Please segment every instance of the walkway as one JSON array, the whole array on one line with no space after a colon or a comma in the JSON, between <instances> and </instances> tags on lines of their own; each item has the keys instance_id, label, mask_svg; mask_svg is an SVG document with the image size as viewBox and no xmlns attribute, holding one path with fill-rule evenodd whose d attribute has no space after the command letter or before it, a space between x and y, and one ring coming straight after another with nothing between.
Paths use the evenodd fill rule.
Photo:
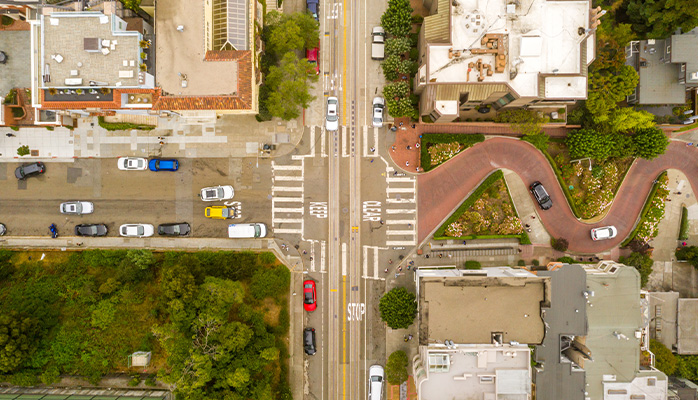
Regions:
<instances>
[{"instance_id":1,"label":"walkway","mask_svg":"<svg viewBox=\"0 0 698 400\"><path fill-rule=\"evenodd\" d=\"M544 155L527 142L506 138L491 138L470 148L434 170L418 177L418 237L420 243L430 236L476 187L493 171L504 168L514 171L527 185L537 180L542 182L549 192L555 204L550 210L539 212L540 219L552 237L564 237L570 242L569 251L588 254L596 254L617 246L627 237L634 226L652 185L652 178L671 167L681 171L687 176L691 187L698 188L698 150L694 147L688 147L682 142L672 142L663 155L652 161L639 160L634 163L626 177L607 216L600 223L588 224L578 221L566 201L556 177ZM595 242L590 239L590 228L613 225L618 229L617 237L610 240Z\"/></svg>"},{"instance_id":2,"label":"walkway","mask_svg":"<svg viewBox=\"0 0 698 400\"><path fill-rule=\"evenodd\" d=\"M487 122L481 123L422 123L417 125L417 130L419 134L428 133L438 133L461 134L476 133L488 135L503 135L520 137L521 135L515 131L507 124ZM579 125L570 125L566 126L558 124L549 124L542 127L542 130L551 137L565 137L570 130L579 129Z\"/></svg>"}]
</instances>

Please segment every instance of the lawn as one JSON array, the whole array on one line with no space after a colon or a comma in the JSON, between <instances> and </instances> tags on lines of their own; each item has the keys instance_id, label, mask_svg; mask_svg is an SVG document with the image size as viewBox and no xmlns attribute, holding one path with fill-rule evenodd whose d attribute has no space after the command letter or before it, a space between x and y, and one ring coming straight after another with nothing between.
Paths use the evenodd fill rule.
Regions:
<instances>
[{"instance_id":1,"label":"lawn","mask_svg":"<svg viewBox=\"0 0 698 400\"><path fill-rule=\"evenodd\" d=\"M475 190L434 234L435 239L464 239L487 238L519 237L524 241L528 240L523 228L521 221L516 213L502 172L498 170L491 175Z\"/></svg>"},{"instance_id":2,"label":"lawn","mask_svg":"<svg viewBox=\"0 0 698 400\"><path fill-rule=\"evenodd\" d=\"M477 143L484 141L484 135L480 134L423 134L421 140L421 166L426 172L454 157L461 152Z\"/></svg>"},{"instance_id":3,"label":"lawn","mask_svg":"<svg viewBox=\"0 0 698 400\"><path fill-rule=\"evenodd\" d=\"M176 252L154 253L144 250L61 252L47 252L43 261L38 253L0 251L0 333L5 327L20 333L10 340L18 351L11 352L7 336L0 336L0 380L19 385L53 384L62 375L82 376L96 384L107 373L131 373L144 371L128 367L128 356L136 351L152 351L151 363L142 379L156 377L165 384L176 384L177 398L223 398L225 393L236 394L241 398L276 398L289 393L287 378L288 292L290 277L286 266L279 265L272 253L230 252Z\"/></svg>"},{"instance_id":4,"label":"lawn","mask_svg":"<svg viewBox=\"0 0 698 400\"><path fill-rule=\"evenodd\" d=\"M571 208L580 219L590 219L604 215L610 207L623 178L632 164L633 158L616 159L612 158L602 162L593 162L590 171L588 159L572 163L566 145L558 141L550 141L548 147L548 153L555 164L562 185L569 196L568 200L574 203Z\"/></svg>"}]
</instances>

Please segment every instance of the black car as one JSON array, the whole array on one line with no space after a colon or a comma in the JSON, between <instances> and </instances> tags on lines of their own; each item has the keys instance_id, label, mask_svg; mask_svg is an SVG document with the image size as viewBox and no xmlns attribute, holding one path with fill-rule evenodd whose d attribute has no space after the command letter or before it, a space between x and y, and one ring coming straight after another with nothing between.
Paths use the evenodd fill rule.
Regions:
<instances>
[{"instance_id":1,"label":"black car","mask_svg":"<svg viewBox=\"0 0 698 400\"><path fill-rule=\"evenodd\" d=\"M547 192L543 186L540 182L536 181L529 187L529 189L535 198L539 205L543 210L547 210L551 208L553 204Z\"/></svg>"},{"instance_id":2,"label":"black car","mask_svg":"<svg viewBox=\"0 0 698 400\"><path fill-rule=\"evenodd\" d=\"M18 180L22 180L28 177L35 175L41 174L45 172L45 167L44 163L40 162L33 162L35 163L25 164L17 167L15 171L15 175Z\"/></svg>"},{"instance_id":3,"label":"black car","mask_svg":"<svg viewBox=\"0 0 698 400\"><path fill-rule=\"evenodd\" d=\"M316 349L315 328L305 328L303 337L304 339L304 350L307 355L313 355L316 353Z\"/></svg>"},{"instance_id":4,"label":"black car","mask_svg":"<svg viewBox=\"0 0 698 400\"><path fill-rule=\"evenodd\" d=\"M190 225L187 223L171 223L167 224L162 224L158 226L158 235L175 236L187 236L190 232Z\"/></svg>"},{"instance_id":5,"label":"black car","mask_svg":"<svg viewBox=\"0 0 698 400\"><path fill-rule=\"evenodd\" d=\"M107 227L103 224L81 224L75 226L75 234L78 236L89 236L93 237L100 236L105 236L108 231Z\"/></svg>"}]
</instances>

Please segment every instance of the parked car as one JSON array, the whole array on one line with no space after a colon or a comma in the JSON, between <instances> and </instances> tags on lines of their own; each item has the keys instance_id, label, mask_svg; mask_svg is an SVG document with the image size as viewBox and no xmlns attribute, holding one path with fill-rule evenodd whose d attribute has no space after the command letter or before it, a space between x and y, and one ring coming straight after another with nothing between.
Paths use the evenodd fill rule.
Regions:
<instances>
[{"instance_id":1,"label":"parked car","mask_svg":"<svg viewBox=\"0 0 698 400\"><path fill-rule=\"evenodd\" d=\"M190 232L190 225L187 223L169 223L167 224L160 224L158 227L158 234L168 236L187 236Z\"/></svg>"},{"instance_id":2,"label":"parked car","mask_svg":"<svg viewBox=\"0 0 698 400\"><path fill-rule=\"evenodd\" d=\"M148 168L152 171L177 171L179 167L179 162L175 159L151 159L148 163Z\"/></svg>"},{"instance_id":3,"label":"parked car","mask_svg":"<svg viewBox=\"0 0 698 400\"><path fill-rule=\"evenodd\" d=\"M598 240L602 240L614 238L617 234L617 229L613 226L605 226L607 227L602 227L591 229L591 237L594 241Z\"/></svg>"},{"instance_id":4,"label":"parked car","mask_svg":"<svg viewBox=\"0 0 698 400\"><path fill-rule=\"evenodd\" d=\"M154 231L153 225L149 224L124 224L120 226L119 231L120 235L126 237L149 237L153 235Z\"/></svg>"},{"instance_id":5,"label":"parked car","mask_svg":"<svg viewBox=\"0 0 698 400\"><path fill-rule=\"evenodd\" d=\"M312 14L312 15L319 23L319 0L306 0L306 3L307 11Z\"/></svg>"},{"instance_id":6,"label":"parked car","mask_svg":"<svg viewBox=\"0 0 698 400\"><path fill-rule=\"evenodd\" d=\"M325 126L327 131L334 131L338 130L339 125L338 114L338 97L328 97L327 102L326 118L326 122Z\"/></svg>"},{"instance_id":7,"label":"parked car","mask_svg":"<svg viewBox=\"0 0 698 400\"><path fill-rule=\"evenodd\" d=\"M92 202L82 201L71 201L69 202L65 202L60 205L60 211L62 214L79 215L86 214L90 214L94 212L94 206Z\"/></svg>"},{"instance_id":8,"label":"parked car","mask_svg":"<svg viewBox=\"0 0 698 400\"><path fill-rule=\"evenodd\" d=\"M381 400L383 391L384 371L383 367L379 365L372 365L369 369L369 394L368 396L369 400Z\"/></svg>"},{"instance_id":9,"label":"parked car","mask_svg":"<svg viewBox=\"0 0 698 400\"><path fill-rule=\"evenodd\" d=\"M200 197L204 201L216 201L230 199L234 198L234 191L233 187L229 185L210 187L201 189Z\"/></svg>"},{"instance_id":10,"label":"parked car","mask_svg":"<svg viewBox=\"0 0 698 400\"><path fill-rule=\"evenodd\" d=\"M385 32L382 27L378 26L373 28L371 35L372 35L371 56L372 60L383 60L385 57Z\"/></svg>"},{"instance_id":11,"label":"parked car","mask_svg":"<svg viewBox=\"0 0 698 400\"><path fill-rule=\"evenodd\" d=\"M552 207L553 203L543 185L538 181L537 181L530 185L529 189L538 203L542 210L547 210Z\"/></svg>"},{"instance_id":12,"label":"parked car","mask_svg":"<svg viewBox=\"0 0 698 400\"><path fill-rule=\"evenodd\" d=\"M94 237L101 236L105 236L108 232L106 225L102 224L81 224L75 226L75 235L80 236L89 236Z\"/></svg>"},{"instance_id":13,"label":"parked car","mask_svg":"<svg viewBox=\"0 0 698 400\"><path fill-rule=\"evenodd\" d=\"M304 309L309 312L315 311L316 307L316 284L314 280L304 280L303 287L305 288L303 289L304 293Z\"/></svg>"},{"instance_id":14,"label":"parked car","mask_svg":"<svg viewBox=\"0 0 698 400\"><path fill-rule=\"evenodd\" d=\"M205 208L205 217L215 219L225 219L236 218L237 214L235 207L227 206L213 206Z\"/></svg>"},{"instance_id":15,"label":"parked car","mask_svg":"<svg viewBox=\"0 0 698 400\"><path fill-rule=\"evenodd\" d=\"M135 157L119 157L117 163L118 169L123 170L148 170L148 164L147 159L143 158Z\"/></svg>"},{"instance_id":16,"label":"parked car","mask_svg":"<svg viewBox=\"0 0 698 400\"><path fill-rule=\"evenodd\" d=\"M318 60L319 52L319 47L315 47L315 48L306 50L306 59L307 59L309 63L314 65L315 75L319 74L319 58Z\"/></svg>"},{"instance_id":17,"label":"parked car","mask_svg":"<svg viewBox=\"0 0 698 400\"><path fill-rule=\"evenodd\" d=\"M307 355L314 355L316 352L316 347L315 328L305 328L303 336L304 344L304 350Z\"/></svg>"},{"instance_id":18,"label":"parked car","mask_svg":"<svg viewBox=\"0 0 698 400\"><path fill-rule=\"evenodd\" d=\"M267 233L267 229L265 224L261 223L248 223L246 224L230 224L228 228L228 234L229 238L258 238L265 237Z\"/></svg>"},{"instance_id":19,"label":"parked car","mask_svg":"<svg viewBox=\"0 0 698 400\"><path fill-rule=\"evenodd\" d=\"M36 175L42 174L46 171L44 163L40 162L32 162L34 163L24 164L16 168L15 175L18 180L23 180L29 177Z\"/></svg>"},{"instance_id":20,"label":"parked car","mask_svg":"<svg viewBox=\"0 0 698 400\"><path fill-rule=\"evenodd\" d=\"M382 97L378 96L373 99L373 126L378 128L382 127L384 122L384 117L385 101Z\"/></svg>"},{"instance_id":21,"label":"parked car","mask_svg":"<svg viewBox=\"0 0 698 400\"><path fill-rule=\"evenodd\" d=\"M5 225L0 223L0 236L2 236L6 233L7 229L6 231L6 227Z\"/></svg>"}]
</instances>

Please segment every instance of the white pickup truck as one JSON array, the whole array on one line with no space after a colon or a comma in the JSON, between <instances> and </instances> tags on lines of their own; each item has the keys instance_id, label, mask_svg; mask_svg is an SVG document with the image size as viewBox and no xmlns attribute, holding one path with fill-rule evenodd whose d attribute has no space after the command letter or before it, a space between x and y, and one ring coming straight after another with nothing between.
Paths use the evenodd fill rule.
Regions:
<instances>
[{"instance_id":1,"label":"white pickup truck","mask_svg":"<svg viewBox=\"0 0 698 400\"><path fill-rule=\"evenodd\" d=\"M385 32L383 28L379 26L380 27L374 27L372 31L372 35L371 58L374 60L383 60L385 52L384 50L385 44L384 45L385 37Z\"/></svg>"}]
</instances>

